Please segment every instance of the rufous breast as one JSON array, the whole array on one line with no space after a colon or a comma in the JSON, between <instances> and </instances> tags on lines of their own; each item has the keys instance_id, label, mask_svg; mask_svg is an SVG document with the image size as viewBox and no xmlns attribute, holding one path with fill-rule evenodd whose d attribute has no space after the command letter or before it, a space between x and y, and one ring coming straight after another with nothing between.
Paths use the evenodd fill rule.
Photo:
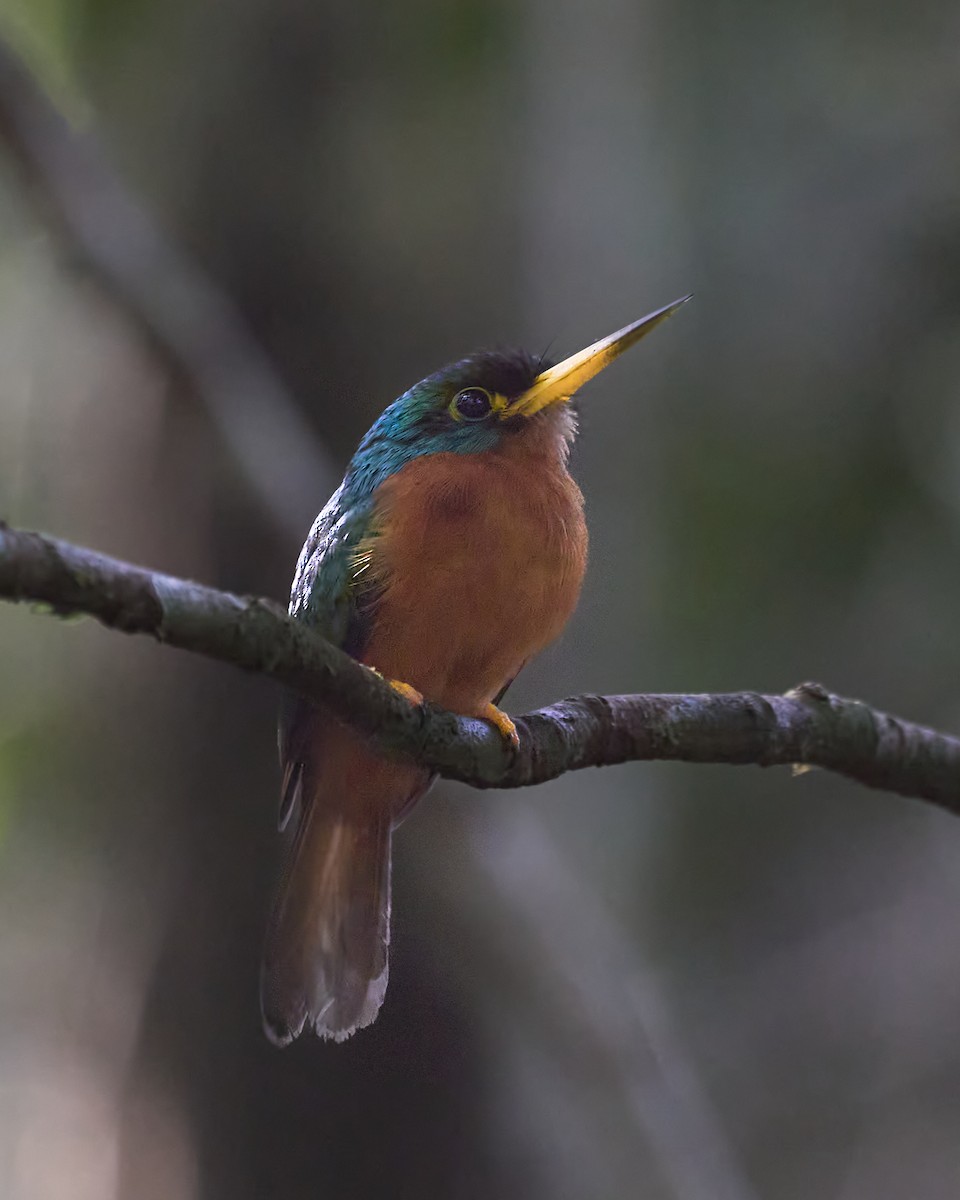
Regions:
<instances>
[{"instance_id":1,"label":"rufous breast","mask_svg":"<svg viewBox=\"0 0 960 1200\"><path fill-rule=\"evenodd\" d=\"M371 542L371 572L379 593L373 627L363 658L387 676L409 682L433 702L459 712L478 715L533 655L557 637L576 606L586 565L587 537L581 492L566 469L566 444L546 421L542 428L503 438L496 449L480 454L437 453L416 459L388 479L377 492L376 536Z\"/></svg>"}]
</instances>

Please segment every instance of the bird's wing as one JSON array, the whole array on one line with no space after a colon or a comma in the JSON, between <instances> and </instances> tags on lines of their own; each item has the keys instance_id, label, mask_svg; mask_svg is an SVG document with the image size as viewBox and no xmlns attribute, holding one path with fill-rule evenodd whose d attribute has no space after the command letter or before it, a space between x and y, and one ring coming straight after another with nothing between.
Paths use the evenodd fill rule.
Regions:
<instances>
[{"instance_id":1,"label":"bird's wing","mask_svg":"<svg viewBox=\"0 0 960 1200\"><path fill-rule=\"evenodd\" d=\"M360 657L367 640L379 593L370 559L376 536L373 504L370 500L354 503L342 485L319 515L301 551L291 591L290 614L354 657ZM302 698L286 692L282 698L278 732L280 759L283 773L278 827L282 830L300 803L303 766L308 742L316 730L317 708Z\"/></svg>"}]
</instances>

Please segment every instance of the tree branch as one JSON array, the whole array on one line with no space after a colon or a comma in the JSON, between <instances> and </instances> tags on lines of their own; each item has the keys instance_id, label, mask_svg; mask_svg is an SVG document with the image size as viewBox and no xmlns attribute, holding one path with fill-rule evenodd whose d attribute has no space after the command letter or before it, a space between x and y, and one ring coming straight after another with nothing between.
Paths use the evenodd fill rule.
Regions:
<instances>
[{"instance_id":1,"label":"tree branch","mask_svg":"<svg viewBox=\"0 0 960 1200\"><path fill-rule=\"evenodd\" d=\"M56 615L88 614L120 632L149 634L160 641L270 678L321 704L374 738L386 752L409 754L441 775L479 787L511 788L539 783L585 767L654 759L709 763L818 766L873 787L931 801L960 815L960 740L884 714L858 701L834 696L817 684L805 683L779 697L759 694L584 696L563 700L517 719L522 744L515 755L488 723L435 709L412 707L374 673L291 618L274 601L231 594L146 570L37 533L14 530L0 522L0 597L48 605Z\"/></svg>"}]
</instances>

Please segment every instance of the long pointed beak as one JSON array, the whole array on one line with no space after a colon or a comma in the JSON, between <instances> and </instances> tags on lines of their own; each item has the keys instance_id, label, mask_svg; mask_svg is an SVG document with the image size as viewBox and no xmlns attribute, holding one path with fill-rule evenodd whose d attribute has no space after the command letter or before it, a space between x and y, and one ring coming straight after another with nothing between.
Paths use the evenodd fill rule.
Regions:
<instances>
[{"instance_id":1,"label":"long pointed beak","mask_svg":"<svg viewBox=\"0 0 960 1200\"><path fill-rule=\"evenodd\" d=\"M503 412L503 417L530 416L551 404L568 401L579 389L634 344L671 316L692 297L688 295L647 315L618 331L596 342L540 374L529 389L514 400Z\"/></svg>"}]
</instances>

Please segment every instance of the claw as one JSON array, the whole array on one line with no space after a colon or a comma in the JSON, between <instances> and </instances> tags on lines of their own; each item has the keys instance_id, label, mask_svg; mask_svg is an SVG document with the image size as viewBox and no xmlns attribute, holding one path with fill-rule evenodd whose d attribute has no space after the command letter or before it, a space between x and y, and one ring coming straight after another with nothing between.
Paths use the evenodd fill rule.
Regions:
<instances>
[{"instance_id":1,"label":"claw","mask_svg":"<svg viewBox=\"0 0 960 1200\"><path fill-rule=\"evenodd\" d=\"M507 714L492 703L488 703L479 715L494 725L515 751L519 749L520 741L516 726L512 720Z\"/></svg>"},{"instance_id":2,"label":"claw","mask_svg":"<svg viewBox=\"0 0 960 1200\"><path fill-rule=\"evenodd\" d=\"M392 689L405 699L409 701L412 706L417 707L422 707L424 703L424 695L411 685L401 681L390 679L385 680Z\"/></svg>"},{"instance_id":3,"label":"claw","mask_svg":"<svg viewBox=\"0 0 960 1200\"><path fill-rule=\"evenodd\" d=\"M422 707L424 703L424 695L411 685L401 681L387 678L379 671L372 667L368 669L382 679L396 692L410 703L413 707Z\"/></svg>"}]
</instances>

